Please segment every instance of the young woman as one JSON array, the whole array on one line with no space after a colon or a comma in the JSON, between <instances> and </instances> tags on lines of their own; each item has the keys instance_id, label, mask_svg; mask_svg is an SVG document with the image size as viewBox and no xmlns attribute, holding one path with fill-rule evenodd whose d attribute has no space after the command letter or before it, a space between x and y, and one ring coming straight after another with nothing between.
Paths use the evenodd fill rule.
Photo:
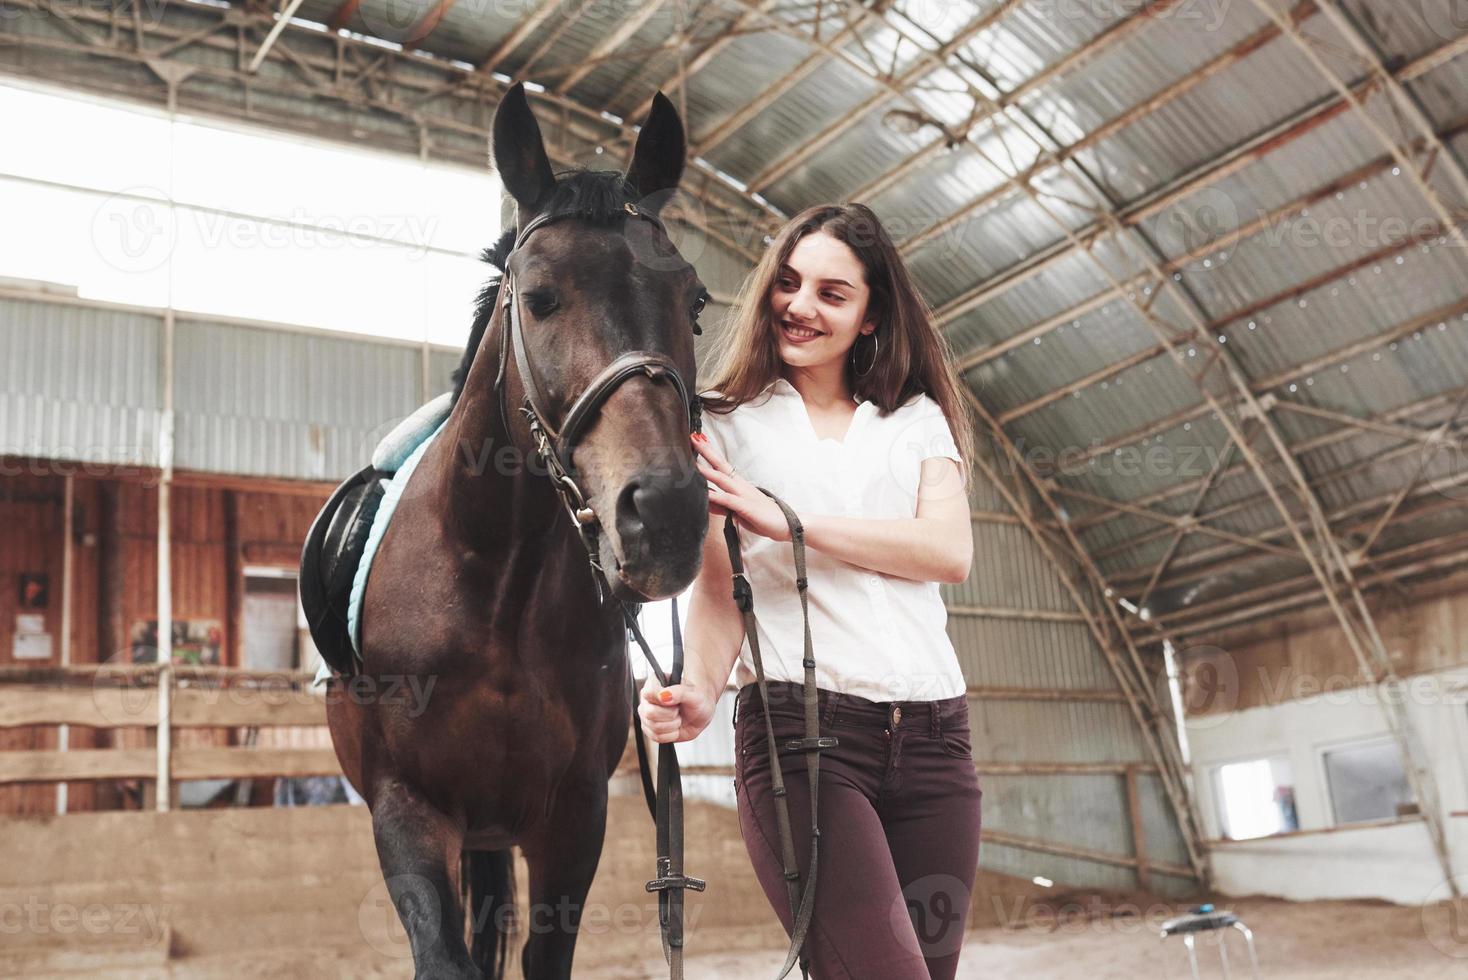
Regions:
<instances>
[{"instance_id":1,"label":"young woman","mask_svg":"<svg viewBox=\"0 0 1468 980\"><path fill-rule=\"evenodd\" d=\"M946 612L936 583L965 580L973 551L967 486L974 439L945 343L878 218L864 205L828 205L805 210L784 227L744 285L732 324L719 341L712 394L703 398L705 437L694 436L700 471L710 484L711 525L688 608L684 683L664 689L651 678L638 708L644 733L661 743L689 740L706 727L732 670L737 684L735 781L742 835L764 892L789 932L793 921L781 864L761 700L733 591L721 517L738 521L777 739L803 736L803 627L787 522L763 486L793 508L806 530L808 597L823 735L837 735L839 746L821 752L819 804L820 848L814 916L805 945L817 980L936 980L955 976L977 863L981 796L972 759L964 678L945 630ZM807 881L810 819L805 755L796 753L781 757L799 869Z\"/></svg>"}]
</instances>

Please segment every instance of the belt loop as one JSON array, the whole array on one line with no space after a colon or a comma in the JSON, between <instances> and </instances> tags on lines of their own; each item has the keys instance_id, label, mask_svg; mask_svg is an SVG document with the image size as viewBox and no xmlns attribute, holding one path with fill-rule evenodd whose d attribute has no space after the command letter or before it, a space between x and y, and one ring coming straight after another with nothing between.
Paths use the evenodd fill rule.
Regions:
<instances>
[{"instance_id":1,"label":"belt loop","mask_svg":"<svg viewBox=\"0 0 1468 980\"><path fill-rule=\"evenodd\" d=\"M838 692L832 691L827 701L822 723L822 727L828 729L833 726L837 710L837 704L842 695Z\"/></svg>"},{"instance_id":2,"label":"belt loop","mask_svg":"<svg viewBox=\"0 0 1468 980\"><path fill-rule=\"evenodd\" d=\"M939 701L935 700L930 702L931 708L930 712L932 735L936 738L940 736L941 732L941 705Z\"/></svg>"}]
</instances>

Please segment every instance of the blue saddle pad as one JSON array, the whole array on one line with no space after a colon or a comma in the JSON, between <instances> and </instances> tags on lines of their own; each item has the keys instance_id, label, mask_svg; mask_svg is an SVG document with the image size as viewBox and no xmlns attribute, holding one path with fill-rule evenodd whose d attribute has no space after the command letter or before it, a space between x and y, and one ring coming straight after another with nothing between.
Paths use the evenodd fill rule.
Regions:
<instances>
[{"instance_id":1,"label":"blue saddle pad","mask_svg":"<svg viewBox=\"0 0 1468 980\"><path fill-rule=\"evenodd\" d=\"M354 576L347 610L348 628L353 648L361 659L361 603L375 554L398 504L422 457L446 424L448 418L444 418L413 450L402 463L386 486Z\"/></svg>"}]
</instances>

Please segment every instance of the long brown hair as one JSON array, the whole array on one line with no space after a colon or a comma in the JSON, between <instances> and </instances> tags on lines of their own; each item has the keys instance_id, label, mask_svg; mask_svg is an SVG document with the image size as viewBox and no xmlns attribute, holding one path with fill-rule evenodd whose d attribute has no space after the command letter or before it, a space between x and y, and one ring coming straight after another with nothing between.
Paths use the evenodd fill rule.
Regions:
<instances>
[{"instance_id":1,"label":"long brown hair","mask_svg":"<svg viewBox=\"0 0 1468 980\"><path fill-rule=\"evenodd\" d=\"M953 353L876 213L864 204L832 204L809 207L795 216L781 230L742 284L725 327L712 346L713 380L709 386L718 396L699 396L705 410L723 414L756 397L781 375L781 362L770 299L777 277L798 242L808 234L824 232L848 246L861 262L869 292L867 317L876 322L877 353L867 374L857 375L848 356L845 370L853 393L876 404L884 416L920 393L931 396L943 410L959 450L964 485L969 487L975 443L974 427L953 364Z\"/></svg>"}]
</instances>

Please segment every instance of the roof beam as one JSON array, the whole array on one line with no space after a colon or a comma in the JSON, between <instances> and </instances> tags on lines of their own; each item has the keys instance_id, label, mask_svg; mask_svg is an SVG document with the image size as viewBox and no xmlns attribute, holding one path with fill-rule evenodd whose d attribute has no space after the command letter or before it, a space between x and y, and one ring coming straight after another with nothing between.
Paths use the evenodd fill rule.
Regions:
<instances>
[{"instance_id":1,"label":"roof beam","mask_svg":"<svg viewBox=\"0 0 1468 980\"><path fill-rule=\"evenodd\" d=\"M1293 285L1280 292L1253 302L1209 322L1208 331L1216 337L1262 311L1307 294L1315 289L1421 245L1415 236L1358 258L1315 277L1305 284ZM1284 369L1256 382L1255 391L1261 395L1276 385L1338 363L1409 334L1435 321L1460 316L1464 311L1456 304L1450 304L1429 313L1291 368ZM1058 394L1073 394L1092 382L1113 376L1126 369L1187 347L1192 340L1179 343L1159 344L1143 350L1118 363L1108 365L1086 377L1005 412L1001 418L1013 420L1055 400ZM1081 461L1096 457L1206 415L1206 403L1201 402L1139 427L1094 443L1081 452ZM1035 332L1041 325L1050 329L1071 319L1071 315L1049 319L1019 336L1040 336ZM975 365L967 358L959 364L959 371L967 371ZM1119 298L1120 294L1113 290L1102 295L1106 301ZM1443 231L1434 225L1429 238L1439 237Z\"/></svg>"},{"instance_id":2,"label":"roof beam","mask_svg":"<svg viewBox=\"0 0 1468 980\"><path fill-rule=\"evenodd\" d=\"M1265 213L1162 263L1161 270L1170 275L1197 263L1208 256L1227 249L1232 249L1256 235L1278 227L1298 212L1353 188L1357 185L1390 169L1395 158L1387 154L1315 188ZM1120 296L1119 290L1111 289L1099 293L1075 307L1052 317L1015 335L963 358L960 363L964 370L993 360L1009 350L1047 334L1060 325L1083 315ZM1435 234L1406 236L1398 243L1375 255L1386 257L1443 233L1439 227ZM1259 301L1253 306L1221 318L1224 323L1278 302L1272 299ZM1442 138L1450 139L1468 131L1468 117L1441 131ZM1006 411L1003 418L1017 417L1033 410L1033 403ZM1332 270L1309 281L1318 283L1337 278L1344 273ZM1140 277L1124 284L1127 289L1134 289L1147 278ZM1284 297L1295 295L1300 287L1293 287L1280 295ZM1338 270L1348 270L1351 265L1342 265Z\"/></svg>"},{"instance_id":3,"label":"roof beam","mask_svg":"<svg viewBox=\"0 0 1468 980\"><path fill-rule=\"evenodd\" d=\"M435 29L457 0L437 0L434 4L410 29L407 35L402 41L403 51L410 51L418 49L431 32Z\"/></svg>"},{"instance_id":4,"label":"roof beam","mask_svg":"<svg viewBox=\"0 0 1468 980\"><path fill-rule=\"evenodd\" d=\"M990 462L982 446L973 461L1023 524L1050 564L1084 620L1103 658L1119 686L1171 804L1193 870L1200 881L1208 881L1208 864L1200 845L1202 825L1189 789L1176 739L1168 736L1163 725L1164 713L1140 657L1140 653L1108 598L1113 592L1074 535L1058 518L1059 509L1028 461L970 389L963 387L961 392L973 412L980 419L1015 472L1020 473L1051 518L1058 523L1070 553L1063 555L1046 532L1023 486L1011 489L1002 477L1000 464ZM1071 569L1078 566L1089 583L1092 600Z\"/></svg>"},{"instance_id":5,"label":"roof beam","mask_svg":"<svg viewBox=\"0 0 1468 980\"><path fill-rule=\"evenodd\" d=\"M169 57L191 71L184 82L207 79L247 102L249 92L295 96L304 89L281 76L281 70L312 72L324 81L310 91L313 99L342 100L356 109L367 108L414 126L424 141L436 130L469 137L487 146L489 129L450 114L436 115L428 105L436 99L455 98L467 103L494 103L506 88L499 80L430 56L403 53L348 36L329 36L290 22L258 72L252 75L242 71L253 47L248 33L235 29L241 23L266 29L275 22L273 16L191 3L185 5L191 22L179 27L169 15L146 26L148 37L173 50ZM690 170L711 179L696 182L689 173L684 188L707 211L687 213L685 220L723 246L753 262L759 252L720 229L721 224L742 230L762 223L772 212L740 192L702 164L692 160ZM78 5L74 19L95 34L95 41L84 45L36 34L24 35L21 46L143 65L158 58L152 47L139 52L130 37L114 32L111 12ZM546 91L529 97L558 109L576 137L592 143L608 141L634 131L564 97ZM360 52L378 66L408 59L413 71L392 72L392 92L380 92L342 70L342 52ZM192 107L226 116L242 116L287 130L307 122L280 113L244 112L239 103L212 96L195 96ZM213 17L223 29L201 36L199 19ZM155 93L130 89L116 94L139 101L150 101ZM17 0L17 7L42 10L39 0ZM84 72L74 86L112 91L103 85L89 86ZM207 61L190 60L201 48L208 50ZM559 162L571 162L563 151Z\"/></svg>"},{"instance_id":6,"label":"roof beam","mask_svg":"<svg viewBox=\"0 0 1468 980\"><path fill-rule=\"evenodd\" d=\"M563 16L556 26L532 51L522 64L513 72L513 81L517 82L526 80L536 65L584 15L596 0L582 0L572 12Z\"/></svg>"},{"instance_id":7,"label":"roof beam","mask_svg":"<svg viewBox=\"0 0 1468 980\"><path fill-rule=\"evenodd\" d=\"M801 39L818 48L798 65L755 96L741 108L717 123L709 130L695 135L692 154L704 157L794 87L823 67L828 59L849 57L859 70L870 70L858 59L844 54L842 46L857 36L866 25L862 19L849 23L833 36L823 41L816 37L802 35ZM1007 5L1018 0L1006 0Z\"/></svg>"},{"instance_id":8,"label":"roof beam","mask_svg":"<svg viewBox=\"0 0 1468 980\"><path fill-rule=\"evenodd\" d=\"M1219 155L1213 156L1161 187L1116 210L1115 218L1124 227L1134 226L1191 195L1241 171L1254 162L1277 151L1352 110L1351 103L1337 95L1329 95ZM1097 239L1111 230L1099 220L1082 231L1075 242L1065 239L977 285L938 309L939 324L945 324L1074 257L1080 248L1090 248ZM1435 66L1468 52L1468 34L1421 56L1396 73L1403 82L1419 77ZM1358 81L1353 90L1364 95L1376 82L1369 74ZM1069 162L1071 158L1054 157L1057 166ZM985 203L1003 200L996 196ZM1026 176L1039 175L1032 169Z\"/></svg>"},{"instance_id":9,"label":"roof beam","mask_svg":"<svg viewBox=\"0 0 1468 980\"><path fill-rule=\"evenodd\" d=\"M1135 604L1140 608L1147 608L1147 603L1162 576L1167 569L1184 539L1194 528L1203 526L1199 520L1200 511L1208 495L1216 484L1220 475L1228 466L1235 445L1231 440L1218 455L1191 505L1184 516L1186 523L1180 524L1173 532L1170 540ZM1253 434L1245 433L1246 438L1251 438L1259 432L1257 428Z\"/></svg>"},{"instance_id":10,"label":"roof beam","mask_svg":"<svg viewBox=\"0 0 1468 980\"><path fill-rule=\"evenodd\" d=\"M346 29L359 8L363 0L343 0L329 17L327 22L329 27L334 31L340 31Z\"/></svg>"},{"instance_id":11,"label":"roof beam","mask_svg":"<svg viewBox=\"0 0 1468 980\"><path fill-rule=\"evenodd\" d=\"M933 50L924 49L918 57L919 62L891 81L891 87L883 87L828 127L755 175L747 184L753 192L761 192L814 156L894 94L893 87L900 91L917 84L928 75L943 68L967 68L966 64L951 66L949 62L972 38L1003 18L1018 3L1004 3ZM997 99L976 118L965 122L965 133L972 133L977 125L994 117L1041 86L1078 68L1091 59L1135 33L1152 19L1176 4L1181 0L1151 0L1149 5L1115 22L1089 42ZM952 136L938 138L933 145L947 145Z\"/></svg>"},{"instance_id":12,"label":"roof beam","mask_svg":"<svg viewBox=\"0 0 1468 980\"><path fill-rule=\"evenodd\" d=\"M1162 586L1169 589L1219 573L1224 569L1257 558L1226 544L1193 552L1176 562L1176 568L1188 570L1163 582ZM1312 478L1311 486L1317 489L1399 461L1408 462L1408 457L1422 458L1424 451L1416 440L1409 440L1397 446ZM1139 534L1118 545L1093 552L1093 557L1099 562L1140 548L1164 536L1166 531ZM1211 521L1249 510L1264 501L1263 493L1256 493L1198 515L1198 521ZM1119 587L1127 588L1147 578L1148 567L1143 565L1113 570L1110 580ZM1359 501L1329 515L1332 526L1390 498L1389 493L1368 501ZM1322 444L1333 444L1359 437L1362 433L1347 426L1311 441ZM1271 541L1284 537L1287 530L1281 523L1257 533L1260 540ZM1435 398L1439 408L1446 399Z\"/></svg>"},{"instance_id":13,"label":"roof beam","mask_svg":"<svg viewBox=\"0 0 1468 980\"><path fill-rule=\"evenodd\" d=\"M553 88L559 94L564 95L596 68L600 59L619 48L633 37L662 7L663 0L643 0L641 6L624 20L609 34L594 46L585 59L581 59L579 66Z\"/></svg>"},{"instance_id":14,"label":"roof beam","mask_svg":"<svg viewBox=\"0 0 1468 980\"><path fill-rule=\"evenodd\" d=\"M550 17L559 8L560 0L540 0L539 4L511 32L477 67L478 72L486 75L496 71L504 60L510 55Z\"/></svg>"},{"instance_id":15,"label":"roof beam","mask_svg":"<svg viewBox=\"0 0 1468 980\"><path fill-rule=\"evenodd\" d=\"M1241 62L1255 51L1279 36L1278 27L1269 25L1122 114L1107 122L1065 149L1062 154L1067 157L1089 148L1130 125L1158 111L1203 83ZM870 201L896 184L934 157L949 144L940 137L905 159L900 165L878 176L849 195L851 200ZM1301 0L1292 11L1292 16L1307 17L1315 12L1313 0ZM1110 36L1103 33L1080 50L1105 41ZM1001 98L1001 104L1010 104L1013 100L1013 94ZM1050 68L1039 77L1048 81Z\"/></svg>"},{"instance_id":16,"label":"roof beam","mask_svg":"<svg viewBox=\"0 0 1468 980\"><path fill-rule=\"evenodd\" d=\"M1391 421L1398 421L1430 413L1447 406L1456 393L1450 392L1433 396L1395 408L1382 414L1379 418ZM1294 448L1297 455L1360 438L1368 433L1356 427L1343 426L1328 433L1297 443ZM1178 483L1136 499L1133 503L1148 505L1156 504L1196 489L1201 483L1201 478ZM1072 526L1079 532L1084 532L1093 527L1100 526L1123 515L1120 511L1113 509L1073 519ZM1116 546L1095 551L1092 555L1099 561L1130 549L1148 536L1142 535ZM1243 506L1245 502L1237 502L1203 515L1203 519L1228 513ZM1246 464L1235 464L1226 469L1220 478L1225 479L1236 475L1247 469ZM1331 474L1326 474L1313 481L1317 486L1332 479ZM1248 499L1249 503L1258 502L1258 497Z\"/></svg>"},{"instance_id":17,"label":"roof beam","mask_svg":"<svg viewBox=\"0 0 1468 980\"><path fill-rule=\"evenodd\" d=\"M1119 510L1125 513L1168 526L1186 533L1195 533L1215 538L1291 560L1297 560L1301 557L1297 551L1274 545L1259 539L1237 534L1209 526L1187 516L1172 515L1062 485L1053 481L1049 489L1052 493Z\"/></svg>"},{"instance_id":18,"label":"roof beam","mask_svg":"<svg viewBox=\"0 0 1468 980\"><path fill-rule=\"evenodd\" d=\"M1442 870L1450 881L1453 873L1433 771L1418 758L1412 723L1398 699L1400 682L1373 617L1347 560L1304 473L1268 411L1255 394L1233 352L1209 334L1206 314L1187 288L1162 275L1154 254L1157 249L1142 236L1134 235L1140 244L1137 257L1162 287L1174 290L1198 344L1210 353L1197 373L1185 370L1258 479L1320 587L1363 673L1382 689L1381 707L1423 811ZM1231 411L1237 402L1239 414L1259 420L1263 432L1288 477L1286 481L1322 551L1313 551L1302 525L1290 511L1259 454L1249 445ZM1021 192L1071 241L1073 248L1082 248L1075 231L1053 211L1033 185L1018 179L980 146L969 141L981 158ZM1094 196L1103 219L1118 233L1123 230L1105 193L1085 171L1072 165L1067 166L1079 186ZM1177 339L1177 328L1156 315L1131 293L1127 297L1161 344L1170 345ZM1044 129L1024 114L1010 111L1009 117L1025 124L1019 127L1043 152L1053 140ZM1091 250L1082 250L1099 273L1119 289L1121 282L1111 268ZM1348 587L1349 601L1343 601L1334 591L1338 580ZM1455 221L1443 213L1443 227L1452 227ZM1460 896L1455 880L1450 887L1454 898ZM1264 0L1254 1L1274 16Z\"/></svg>"},{"instance_id":19,"label":"roof beam","mask_svg":"<svg viewBox=\"0 0 1468 980\"><path fill-rule=\"evenodd\" d=\"M767 13L777 7L781 0L761 0L756 6L746 8L731 25L728 31L713 40L674 72L664 77L661 82L654 86L652 91L663 91L669 98L675 92L685 88L691 77L704 68L738 36L748 32ZM619 102L634 79L630 79L603 107L604 111L611 111ZM643 118L651 107L652 96L650 95L631 112L631 118Z\"/></svg>"},{"instance_id":20,"label":"roof beam","mask_svg":"<svg viewBox=\"0 0 1468 980\"><path fill-rule=\"evenodd\" d=\"M1352 18L1339 5L1338 0L1315 0L1321 13L1365 63L1379 84L1379 88L1393 104L1394 111L1403 115L1429 147L1429 159L1440 161L1460 193L1460 204L1468 201L1468 171L1452 149L1437 138L1435 128L1418 101L1405 87L1400 78L1387 68L1380 54ZM1419 191L1432 207L1445 227L1454 228L1459 218L1428 179L1425 168L1419 167L1398 142L1366 109L1364 99L1353 91L1321 57L1317 47L1298 27L1282 19L1266 0L1253 0L1254 5L1265 15L1275 20L1317 70L1354 108L1363 122L1390 151L1417 186Z\"/></svg>"},{"instance_id":21,"label":"roof beam","mask_svg":"<svg viewBox=\"0 0 1468 980\"><path fill-rule=\"evenodd\" d=\"M1305 575L1234 594L1223 599L1188 608L1184 613L1195 614L1189 622L1154 621L1153 628L1138 626L1133 631L1139 643L1156 643L1165 638L1175 641L1243 624L1289 609L1320 604L1324 600L1312 585L1311 576ZM1404 547L1380 556L1384 567L1361 578L1362 586L1369 588L1390 584L1400 579L1432 572L1442 572L1468 563L1468 538L1458 536L1449 540L1433 539ZM1444 545L1457 548L1447 553L1407 562L1398 561Z\"/></svg>"}]
</instances>

